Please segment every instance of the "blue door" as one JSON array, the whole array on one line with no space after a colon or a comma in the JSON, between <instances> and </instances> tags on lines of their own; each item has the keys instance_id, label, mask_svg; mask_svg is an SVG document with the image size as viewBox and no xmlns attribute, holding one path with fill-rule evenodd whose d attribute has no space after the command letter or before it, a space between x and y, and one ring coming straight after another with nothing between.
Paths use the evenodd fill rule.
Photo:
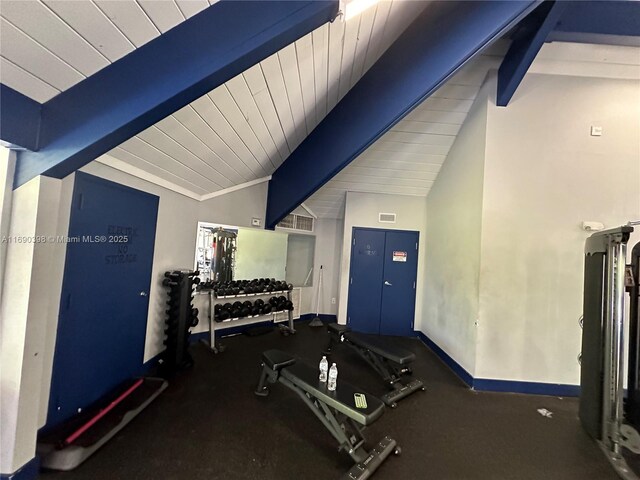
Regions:
<instances>
[{"instance_id":1,"label":"blue door","mask_svg":"<svg viewBox=\"0 0 640 480\"><path fill-rule=\"evenodd\" d=\"M415 286L417 271L418 245L418 232L388 231L386 235L381 309L380 314L380 334L387 335L410 336L413 332L413 324L415 312Z\"/></svg>"},{"instance_id":2,"label":"blue door","mask_svg":"<svg viewBox=\"0 0 640 480\"><path fill-rule=\"evenodd\" d=\"M406 231L354 228L353 233L348 307L347 311L348 325L355 331L387 335L412 336L415 311L415 292L417 268L419 232Z\"/></svg>"},{"instance_id":3,"label":"blue door","mask_svg":"<svg viewBox=\"0 0 640 480\"><path fill-rule=\"evenodd\" d=\"M384 265L383 259L385 246L385 232L378 230L354 229L353 234L348 307L347 313L349 326L356 331L366 333L379 333L379 322L382 297L382 280Z\"/></svg>"},{"instance_id":4,"label":"blue door","mask_svg":"<svg viewBox=\"0 0 640 480\"><path fill-rule=\"evenodd\" d=\"M67 249L53 368L47 427L55 426L96 401L123 382L142 372L150 284L159 197L77 171L72 201Z\"/></svg>"}]
</instances>

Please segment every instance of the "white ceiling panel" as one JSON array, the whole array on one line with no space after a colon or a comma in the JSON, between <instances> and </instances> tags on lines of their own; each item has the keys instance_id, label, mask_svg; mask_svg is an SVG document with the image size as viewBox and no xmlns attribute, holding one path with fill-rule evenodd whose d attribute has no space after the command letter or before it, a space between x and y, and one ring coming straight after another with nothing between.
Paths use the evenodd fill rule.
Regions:
<instances>
[{"instance_id":1,"label":"white ceiling panel","mask_svg":"<svg viewBox=\"0 0 640 480\"><path fill-rule=\"evenodd\" d=\"M65 90L86 77L79 71L2 17L0 17L0 34L1 56L57 89ZM1 77L2 82L11 87L16 87L20 92L20 86L6 83L4 77Z\"/></svg>"},{"instance_id":2,"label":"white ceiling panel","mask_svg":"<svg viewBox=\"0 0 640 480\"><path fill-rule=\"evenodd\" d=\"M3 67L0 71L0 82L40 102L46 101L170 29L209 5L205 0L184 0L179 4L170 0L3 0L0 4L0 61Z\"/></svg>"},{"instance_id":3,"label":"white ceiling panel","mask_svg":"<svg viewBox=\"0 0 640 480\"><path fill-rule=\"evenodd\" d=\"M93 47L89 42L79 35L52 10L44 3L28 1L3 0L0 11L3 19L17 29L84 76L87 76L107 66L110 62L101 52Z\"/></svg>"},{"instance_id":4,"label":"white ceiling panel","mask_svg":"<svg viewBox=\"0 0 640 480\"><path fill-rule=\"evenodd\" d=\"M135 49L135 45L127 38L95 3L87 1L65 0L48 0L44 2L47 7L57 14L59 18L80 36L106 57L112 63ZM1 10L4 15L4 2ZM19 2L23 4L32 2Z\"/></svg>"},{"instance_id":5,"label":"white ceiling panel","mask_svg":"<svg viewBox=\"0 0 640 480\"><path fill-rule=\"evenodd\" d=\"M96 5L128 40L137 47L141 46L160 35L160 31L139 4L133 0L124 0L120 1L106 0L94 0Z\"/></svg>"},{"instance_id":6,"label":"white ceiling panel","mask_svg":"<svg viewBox=\"0 0 640 480\"><path fill-rule=\"evenodd\" d=\"M339 19L321 27L269 57L181 110L138 136L145 146L143 152L131 152L127 143L109 155L126 163L130 159L122 151L128 151L147 161L151 161L149 147L162 153L162 168L174 175L185 174L184 180L203 188L208 181L216 184L207 193L213 192L270 175L309 134L379 56L390 42L399 35L426 3L397 0L393 2L382 1L347 21ZM390 131L375 148L390 149L401 155L417 155L408 162L435 158L446 155L463 117L469 92L463 89L438 99L453 117L447 115L446 109L434 118L416 118L402 129ZM416 194L425 192L432 175L433 169L420 172L413 177L400 173L388 176L388 181L370 172L354 170L340 185L345 188L355 185L359 173L369 189L376 191L386 186L394 191L406 187ZM140 3L143 9L159 28L157 15ZM333 200L331 211L340 209L339 193ZM167 163L172 160L179 165L171 169ZM176 16L171 8L163 14ZM371 156L375 166L376 157L374 152ZM441 118L449 122L438 123Z\"/></svg>"},{"instance_id":7,"label":"white ceiling panel","mask_svg":"<svg viewBox=\"0 0 640 480\"><path fill-rule=\"evenodd\" d=\"M12 85L21 85L21 92L27 96L41 103L58 94L61 90L45 82L33 74L16 65L4 57L0 57L0 70L2 77L2 81Z\"/></svg>"},{"instance_id":8,"label":"white ceiling panel","mask_svg":"<svg viewBox=\"0 0 640 480\"><path fill-rule=\"evenodd\" d=\"M185 18L178 6L174 1L168 0L161 1L155 0L137 0L139 5L149 18L160 33L164 33L172 28L182 22Z\"/></svg>"},{"instance_id":9,"label":"white ceiling panel","mask_svg":"<svg viewBox=\"0 0 640 480\"><path fill-rule=\"evenodd\" d=\"M185 18L189 18L203 10L209 6L208 0L176 0L176 4L181 11Z\"/></svg>"}]
</instances>

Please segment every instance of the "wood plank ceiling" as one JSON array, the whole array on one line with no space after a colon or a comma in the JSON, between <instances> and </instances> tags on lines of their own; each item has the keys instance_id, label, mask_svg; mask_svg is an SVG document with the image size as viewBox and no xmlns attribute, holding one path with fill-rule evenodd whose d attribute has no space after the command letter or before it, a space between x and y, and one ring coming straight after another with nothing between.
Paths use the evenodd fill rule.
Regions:
<instances>
[{"instance_id":1,"label":"wood plank ceiling","mask_svg":"<svg viewBox=\"0 0 640 480\"><path fill-rule=\"evenodd\" d=\"M381 1L346 21L337 20L314 31L119 146L97 161L141 175L157 179L197 197L269 176L306 137L426 6L427 2L394 0ZM44 102L207 7L209 3L203 0L123 0L117 1L95 0L3 0L0 6L0 81L39 102Z\"/></svg>"},{"instance_id":2,"label":"wood plank ceiling","mask_svg":"<svg viewBox=\"0 0 640 480\"><path fill-rule=\"evenodd\" d=\"M382 0L354 17L321 27L112 150L97 161L196 198L270 176L426 6L428 1ZM4 0L0 1L0 81L42 103L214 3L203 0ZM489 69L497 67L506 49L506 43L500 43L468 65L308 200L305 204L321 217L340 218L346 190L427 196ZM544 47L537 61L556 62L549 67L551 71L571 60L627 62L601 47L554 49L555 43Z\"/></svg>"}]
</instances>

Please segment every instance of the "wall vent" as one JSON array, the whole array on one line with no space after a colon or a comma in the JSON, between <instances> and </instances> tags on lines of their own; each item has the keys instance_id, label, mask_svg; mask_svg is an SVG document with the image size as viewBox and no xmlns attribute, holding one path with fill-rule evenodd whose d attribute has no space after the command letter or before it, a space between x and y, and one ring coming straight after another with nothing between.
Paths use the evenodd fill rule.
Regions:
<instances>
[{"instance_id":1,"label":"wall vent","mask_svg":"<svg viewBox=\"0 0 640 480\"><path fill-rule=\"evenodd\" d=\"M379 222L382 223L396 223L396 214L394 213L379 213Z\"/></svg>"},{"instance_id":2,"label":"wall vent","mask_svg":"<svg viewBox=\"0 0 640 480\"><path fill-rule=\"evenodd\" d=\"M278 228L308 232L314 232L314 219L313 217L296 214L289 214L280 221L277 225Z\"/></svg>"}]
</instances>

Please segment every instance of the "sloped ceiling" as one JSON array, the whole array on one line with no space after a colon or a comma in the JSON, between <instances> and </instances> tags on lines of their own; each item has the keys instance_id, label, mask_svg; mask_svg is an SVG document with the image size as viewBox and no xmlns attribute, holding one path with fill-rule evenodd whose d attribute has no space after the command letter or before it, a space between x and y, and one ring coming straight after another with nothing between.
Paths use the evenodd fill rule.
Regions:
<instances>
[{"instance_id":1,"label":"sloped ceiling","mask_svg":"<svg viewBox=\"0 0 640 480\"><path fill-rule=\"evenodd\" d=\"M350 19L338 19L312 32L96 160L197 199L267 179L429 3L425 1L383 0ZM0 82L42 103L209 6L206 0L46 0L2 0L0 7ZM489 69L498 67L509 44L500 41L462 70L305 203L319 217L340 218L346 191L357 191L427 196ZM554 43L545 45L530 70L559 74L615 76L639 75L640 48Z\"/></svg>"},{"instance_id":2,"label":"sloped ceiling","mask_svg":"<svg viewBox=\"0 0 640 480\"><path fill-rule=\"evenodd\" d=\"M346 21L339 19L314 31L114 149L98 161L143 176L148 176L196 197L209 194L269 176L315 127L424 8L429 2L395 0L381 1ZM88 1L2 1L0 16L2 33L0 55L1 66L0 81L37 101L43 102L140 46L208 6L206 1Z\"/></svg>"}]
</instances>

